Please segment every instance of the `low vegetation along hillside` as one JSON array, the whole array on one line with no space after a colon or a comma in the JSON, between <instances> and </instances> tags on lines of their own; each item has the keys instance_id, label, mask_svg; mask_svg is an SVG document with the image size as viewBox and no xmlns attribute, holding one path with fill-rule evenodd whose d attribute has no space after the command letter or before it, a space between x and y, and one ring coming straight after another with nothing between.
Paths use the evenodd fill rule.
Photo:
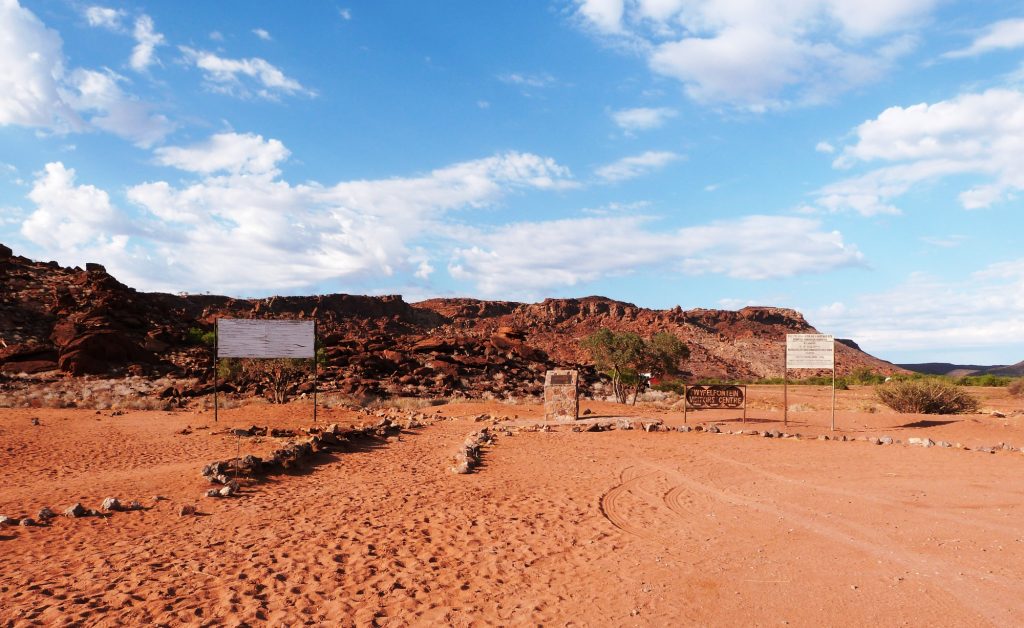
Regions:
<instances>
[{"instance_id":1,"label":"low vegetation along hillside","mask_svg":"<svg viewBox=\"0 0 1024 628\"><path fill-rule=\"evenodd\" d=\"M756 379L782 376L784 335L815 331L798 312L783 308L749 307L736 311L697 309L651 310L601 297L550 299L534 304L458 299L437 299L408 304L399 296L374 297L339 294L321 296L238 299L222 296L143 293L123 285L96 263L84 269L31 261L0 245L0 374L64 372L73 375L137 375L199 382L162 391L165 396L186 396L205 392L212 377L211 332L218 317L317 319L324 387L349 394L417 396L480 395L512 396L540 393L544 370L556 367L581 368L586 387L598 380L579 341L601 328L649 335L663 331L674 333L688 345L691 353L683 377L690 381L705 379ZM840 374L869 369L879 373L902 372L901 368L863 353L852 341L837 343L837 366Z\"/></svg>"}]
</instances>

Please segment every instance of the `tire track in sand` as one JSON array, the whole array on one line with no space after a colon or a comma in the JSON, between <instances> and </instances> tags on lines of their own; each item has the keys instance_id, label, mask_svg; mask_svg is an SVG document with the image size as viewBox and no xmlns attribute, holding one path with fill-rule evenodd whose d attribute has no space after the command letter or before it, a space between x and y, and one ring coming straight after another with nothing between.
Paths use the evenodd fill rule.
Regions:
<instances>
[{"instance_id":1,"label":"tire track in sand","mask_svg":"<svg viewBox=\"0 0 1024 628\"><path fill-rule=\"evenodd\" d=\"M982 573L942 560L907 551L897 542L871 529L855 524L840 526L834 521L824 521L813 511L790 505L782 506L766 502L757 498L696 481L675 469L645 462L650 471L645 477L659 473L677 485L666 494L666 504L676 504L683 491L696 492L737 508L752 510L783 519L829 541L842 544L881 560L898 564L906 569L933 576L931 582L947 594L943 596L929 596L935 607L952 611L967 610L995 625L1015 625L1024 608L1024 587L1018 581ZM958 600L959 606L950 604L950 597ZM676 512L682 517L687 513Z\"/></svg>"}]
</instances>

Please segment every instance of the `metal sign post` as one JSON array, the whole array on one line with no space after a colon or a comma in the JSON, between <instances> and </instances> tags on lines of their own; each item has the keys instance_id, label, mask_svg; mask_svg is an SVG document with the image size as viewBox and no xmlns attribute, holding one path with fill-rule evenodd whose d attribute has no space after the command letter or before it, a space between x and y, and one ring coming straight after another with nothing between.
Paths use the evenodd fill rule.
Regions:
<instances>
[{"instance_id":1,"label":"metal sign post","mask_svg":"<svg viewBox=\"0 0 1024 628\"><path fill-rule=\"evenodd\" d=\"M313 414L313 422L315 426L317 422L317 401L318 379L318 357L316 354L315 346L316 330L316 319L314 319L313 324L314 346L314 371L313 394L314 403Z\"/></svg>"},{"instance_id":2,"label":"metal sign post","mask_svg":"<svg viewBox=\"0 0 1024 628\"><path fill-rule=\"evenodd\" d=\"M823 334L786 334L786 360L784 372L784 424L788 427L788 369L832 369L832 413L831 430L835 431L835 343L834 336Z\"/></svg>"},{"instance_id":3,"label":"metal sign post","mask_svg":"<svg viewBox=\"0 0 1024 628\"><path fill-rule=\"evenodd\" d=\"M214 357L213 361L214 379L215 422L218 422L218 376L219 378L218 370L219 362L218 358L219 342L219 337L217 331L217 327L215 326L214 334L215 336Z\"/></svg>"}]
</instances>

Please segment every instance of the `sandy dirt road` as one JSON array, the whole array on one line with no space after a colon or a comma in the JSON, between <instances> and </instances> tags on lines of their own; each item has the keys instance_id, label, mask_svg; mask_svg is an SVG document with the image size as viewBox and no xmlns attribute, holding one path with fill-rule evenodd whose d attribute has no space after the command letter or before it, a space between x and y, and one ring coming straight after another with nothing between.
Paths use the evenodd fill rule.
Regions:
<instances>
[{"instance_id":1,"label":"sandy dirt road","mask_svg":"<svg viewBox=\"0 0 1024 628\"><path fill-rule=\"evenodd\" d=\"M0 514L32 517L41 505L61 509L76 500L95 508L105 496L142 500L149 510L82 519L57 518L50 527L0 529L0 625L180 625L687 625L1014 626L1024 614L1024 454L816 440L812 435L828 432L827 390L791 391L790 403L802 404L791 428L809 436L797 440L726 434L624 431L500 433L473 475L456 476L449 471L451 455L468 433L482 426L470 418L477 413L539 415L539 406L467 403L439 407L443 419L389 442L377 441L325 456L301 471L247 485L239 499L204 500L199 468L208 460L234 455L238 439L203 428L213 417L188 413L137 412L115 417L83 410L0 410ZM966 416L940 419L858 410L865 402L858 391L843 391L840 416L848 435L926 436L965 443L1024 445L1023 417ZM249 407L225 413L223 425L308 425L306 407ZM766 387L746 429L782 428L773 390ZM599 417L627 412L680 424L682 413L593 403L583 405ZM985 404L1011 414L1023 404L996 390L986 392ZM726 431L741 428L735 417L696 413L689 422L716 418ZM329 412L325 419L352 424L370 420L350 412ZM274 442L243 442L244 453L266 453ZM181 503L199 503L201 516L178 517Z\"/></svg>"}]
</instances>

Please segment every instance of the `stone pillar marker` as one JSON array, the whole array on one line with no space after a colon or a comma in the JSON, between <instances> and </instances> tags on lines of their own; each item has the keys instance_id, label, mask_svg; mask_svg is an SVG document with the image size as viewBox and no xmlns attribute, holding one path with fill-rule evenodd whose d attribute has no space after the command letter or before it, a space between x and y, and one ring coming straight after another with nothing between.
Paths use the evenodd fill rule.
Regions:
<instances>
[{"instance_id":1,"label":"stone pillar marker","mask_svg":"<svg viewBox=\"0 0 1024 628\"><path fill-rule=\"evenodd\" d=\"M544 389L544 421L569 422L577 420L579 411L578 396L578 370L550 370L546 373Z\"/></svg>"}]
</instances>

